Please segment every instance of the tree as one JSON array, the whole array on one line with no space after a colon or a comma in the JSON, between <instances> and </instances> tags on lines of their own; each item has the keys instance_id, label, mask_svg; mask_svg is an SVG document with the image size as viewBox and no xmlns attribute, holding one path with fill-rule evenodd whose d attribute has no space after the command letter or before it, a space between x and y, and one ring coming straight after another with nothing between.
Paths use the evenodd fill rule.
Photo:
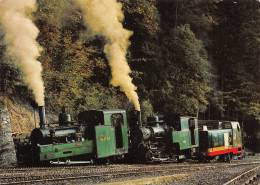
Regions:
<instances>
[{"instance_id":1,"label":"tree","mask_svg":"<svg viewBox=\"0 0 260 185\"><path fill-rule=\"evenodd\" d=\"M155 87L156 83L156 78L155 74L157 74L156 63L160 57L160 53L159 36L161 31L160 24L160 16L157 7L157 3L155 0L149 1L143 1L139 0L134 2L128 1L123 1L123 8L125 15L124 27L127 29L132 30L134 33L130 39L131 43L129 50L128 60L130 64L132 71L132 75L134 78L134 82L138 87L138 92L141 97L146 99L147 95L149 98L149 91Z\"/></svg>"},{"instance_id":2,"label":"tree","mask_svg":"<svg viewBox=\"0 0 260 185\"><path fill-rule=\"evenodd\" d=\"M43 48L42 54L40 60L44 67L44 71L43 76L45 85L47 105L55 110L63 105L70 107L76 112L85 109L112 108L117 108L123 105L118 101L121 100L121 94L117 94L117 89L109 87L110 90L107 90L109 82L109 69L107 62L104 58L104 54L100 54L102 47L99 38L90 38L81 33L86 29L83 20L82 12L79 6L73 0L53 0L55 1L38 0L38 9L34 15L36 24L40 31L38 41ZM105 74L107 78L103 78Z\"/></svg>"},{"instance_id":3,"label":"tree","mask_svg":"<svg viewBox=\"0 0 260 185\"><path fill-rule=\"evenodd\" d=\"M198 112L205 110L207 105L206 94L209 90L208 82L211 77L209 71L210 66L207 60L207 54L201 41L196 38L194 33L190 29L189 25L184 25L178 27L173 30L169 37L165 37L164 44L165 42L164 49L165 57L163 61L161 61L160 72L160 88L154 91L154 100L156 103L156 109L162 111L165 115L178 114L198 114Z\"/></svg>"},{"instance_id":4,"label":"tree","mask_svg":"<svg viewBox=\"0 0 260 185\"><path fill-rule=\"evenodd\" d=\"M216 48L216 52L214 56L219 77L219 86L222 93L222 105L225 111L224 115L230 119L239 119L250 114L257 115L260 113L260 86L259 82L260 78L259 72L260 68L259 58L260 52L259 38L260 12L259 14L260 5L259 1L249 0L247 1L224 1L218 4L218 10L217 15L219 19L218 25L216 26L213 38Z\"/></svg>"}]
</instances>

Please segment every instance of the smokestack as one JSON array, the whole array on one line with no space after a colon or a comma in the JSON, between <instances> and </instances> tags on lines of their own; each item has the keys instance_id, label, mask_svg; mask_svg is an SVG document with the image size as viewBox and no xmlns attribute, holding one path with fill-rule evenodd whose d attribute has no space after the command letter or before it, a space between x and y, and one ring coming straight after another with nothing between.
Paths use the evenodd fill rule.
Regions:
<instances>
[{"instance_id":1,"label":"smokestack","mask_svg":"<svg viewBox=\"0 0 260 185\"><path fill-rule=\"evenodd\" d=\"M39 108L39 112L40 122L40 127L41 129L46 128L47 128L46 119L45 112L45 108L46 107L42 106L37 107Z\"/></svg>"},{"instance_id":2,"label":"smokestack","mask_svg":"<svg viewBox=\"0 0 260 185\"><path fill-rule=\"evenodd\" d=\"M141 115L141 111L137 111L137 113L138 119L137 117L138 121L138 126L141 127L142 127L142 120Z\"/></svg>"}]
</instances>

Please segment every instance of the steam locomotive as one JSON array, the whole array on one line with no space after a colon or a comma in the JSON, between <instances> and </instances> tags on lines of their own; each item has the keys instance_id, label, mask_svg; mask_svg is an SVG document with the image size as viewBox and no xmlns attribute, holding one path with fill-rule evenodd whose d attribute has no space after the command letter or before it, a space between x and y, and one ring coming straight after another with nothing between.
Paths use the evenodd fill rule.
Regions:
<instances>
[{"instance_id":1,"label":"steam locomotive","mask_svg":"<svg viewBox=\"0 0 260 185\"><path fill-rule=\"evenodd\" d=\"M64 107L59 116L59 120L58 125L52 124L47 125L45 117L45 107L39 107L40 121L40 128L35 128L32 132L30 138L30 143L27 148L30 152L27 151L27 157L31 160L34 165L45 163L58 164L98 163L103 162L107 163L115 160L124 159L145 163L150 162L169 162L182 161L189 158L204 161L211 160L217 158L221 160L227 160L242 153L241 129L238 122L221 122L218 128L211 130L204 129L200 130L198 126L198 121L196 117L186 116L175 116L167 123L162 120L157 116L147 117L147 123L142 124L141 112L135 110L127 120L126 110L118 109L94 110L84 111L78 114L78 122L72 121L70 114L67 114Z\"/></svg>"}]
</instances>

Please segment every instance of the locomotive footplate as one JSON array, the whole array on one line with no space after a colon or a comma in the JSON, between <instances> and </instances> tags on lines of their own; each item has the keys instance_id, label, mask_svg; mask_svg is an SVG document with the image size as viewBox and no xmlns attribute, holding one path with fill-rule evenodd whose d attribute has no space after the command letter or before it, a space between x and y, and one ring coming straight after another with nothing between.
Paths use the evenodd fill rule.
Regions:
<instances>
[{"instance_id":1,"label":"locomotive footplate","mask_svg":"<svg viewBox=\"0 0 260 185\"><path fill-rule=\"evenodd\" d=\"M152 157L150 162L160 162L164 163L177 162L177 160L176 159L168 158L160 158Z\"/></svg>"},{"instance_id":2,"label":"locomotive footplate","mask_svg":"<svg viewBox=\"0 0 260 185\"><path fill-rule=\"evenodd\" d=\"M58 161L60 160L56 161L50 161L50 164L59 165L66 165L81 164L93 164L94 163L93 160L87 161L72 161L68 160L64 161Z\"/></svg>"}]
</instances>

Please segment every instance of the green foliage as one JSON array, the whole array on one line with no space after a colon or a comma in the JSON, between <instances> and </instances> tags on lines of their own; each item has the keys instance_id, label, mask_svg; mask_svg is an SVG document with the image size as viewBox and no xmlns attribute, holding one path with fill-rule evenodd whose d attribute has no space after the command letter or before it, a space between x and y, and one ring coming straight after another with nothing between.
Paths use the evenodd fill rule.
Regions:
<instances>
[{"instance_id":1,"label":"green foliage","mask_svg":"<svg viewBox=\"0 0 260 185\"><path fill-rule=\"evenodd\" d=\"M1 27L1 24L0 26L0 92L7 92L13 94L15 94L15 85L19 85L21 84L21 80L19 77L19 71L15 65L13 64L14 58L8 54L7 50L6 49L6 44L4 40L4 31Z\"/></svg>"},{"instance_id":2,"label":"green foliage","mask_svg":"<svg viewBox=\"0 0 260 185\"><path fill-rule=\"evenodd\" d=\"M205 50L201 41L197 39L192 31L190 30L189 25L184 25L174 29L169 37L164 40L165 46L165 60L161 64L160 68L162 69L159 76L160 80L160 90L155 92L155 97L160 97L157 99L155 98L159 110L168 115L173 113L186 114L196 114L200 111L204 111L208 102L206 99L206 94L209 90L208 81L211 76L209 72L209 65L207 59L207 55Z\"/></svg>"},{"instance_id":3,"label":"green foliage","mask_svg":"<svg viewBox=\"0 0 260 185\"><path fill-rule=\"evenodd\" d=\"M145 120L148 116L152 116L154 114L153 107L153 106L150 100L145 100L143 102L142 100L141 108L142 112L143 112L142 116Z\"/></svg>"},{"instance_id":4,"label":"green foliage","mask_svg":"<svg viewBox=\"0 0 260 185\"><path fill-rule=\"evenodd\" d=\"M99 74L94 73L97 71L108 70L107 63L104 59L97 54L97 52L93 46L88 46L86 38L81 36L81 32L85 29L82 17L81 11L74 1L62 0L51 1L39 0L38 3L38 9L35 13L35 21L40 30L38 41L44 49L40 58L44 68L43 76L45 83L46 104L56 110L63 105L70 107L76 112L83 109L114 108L121 107L120 101L121 95L116 94L117 90L113 88L103 86L102 80L98 81ZM107 81L107 85L109 81L109 77L107 77Z\"/></svg>"},{"instance_id":5,"label":"green foliage","mask_svg":"<svg viewBox=\"0 0 260 185\"><path fill-rule=\"evenodd\" d=\"M260 4L258 1L250 0L245 2L241 1L228 3L223 2L218 4L219 11L217 15L219 18L218 25L215 29L214 34L215 48L216 52L214 58L216 59L215 64L218 70L219 76L219 86L223 94L222 100L223 104L222 105L225 111L224 113L226 117L237 119L241 119L246 116L260 114L260 82L259 84L260 76L260 46L259 42L260 38L259 32L260 18Z\"/></svg>"},{"instance_id":6,"label":"green foliage","mask_svg":"<svg viewBox=\"0 0 260 185\"><path fill-rule=\"evenodd\" d=\"M145 116L152 115L156 112L163 115L182 114L197 114L207 112L209 118L222 119L219 115L223 112L228 119L232 119L260 114L260 43L259 29L260 21L260 2L255 0L239 1L222 0L187 0L165 1L150 0L146 1L138 0L134 1L124 0L119 0L122 4L125 17L123 25L126 29L132 30L135 34L130 38L131 44L128 50L127 57L131 70L134 84L138 87L137 91L141 102L141 108ZM56 111L63 105L70 107L76 112L85 109L114 108L125 108L128 112L134 108L119 88L110 87L111 71L103 51L104 43L101 37L90 37L86 31L87 27L83 21L82 10L74 0L37 0L38 9L32 15L34 21L40 32L37 41L43 48L39 60L43 66L43 76L45 87L46 105ZM15 92L15 85L21 85L21 73L11 63L15 59L8 55L4 41L4 32L0 27L0 84L5 90Z\"/></svg>"},{"instance_id":7,"label":"green foliage","mask_svg":"<svg viewBox=\"0 0 260 185\"><path fill-rule=\"evenodd\" d=\"M131 44L129 50L129 55L128 60L132 70L133 70L132 74L134 78L134 82L138 87L138 93L142 96L147 97L147 91L154 87L155 80L153 74L156 70L156 60L160 57L158 51L160 47L158 41L159 35L161 31L160 24L160 16L157 7L157 3L155 0L149 1L140 1L142 0L133 2L129 1L123 1L123 9L125 14L125 18L124 27L134 32L133 36L130 38Z\"/></svg>"}]
</instances>

